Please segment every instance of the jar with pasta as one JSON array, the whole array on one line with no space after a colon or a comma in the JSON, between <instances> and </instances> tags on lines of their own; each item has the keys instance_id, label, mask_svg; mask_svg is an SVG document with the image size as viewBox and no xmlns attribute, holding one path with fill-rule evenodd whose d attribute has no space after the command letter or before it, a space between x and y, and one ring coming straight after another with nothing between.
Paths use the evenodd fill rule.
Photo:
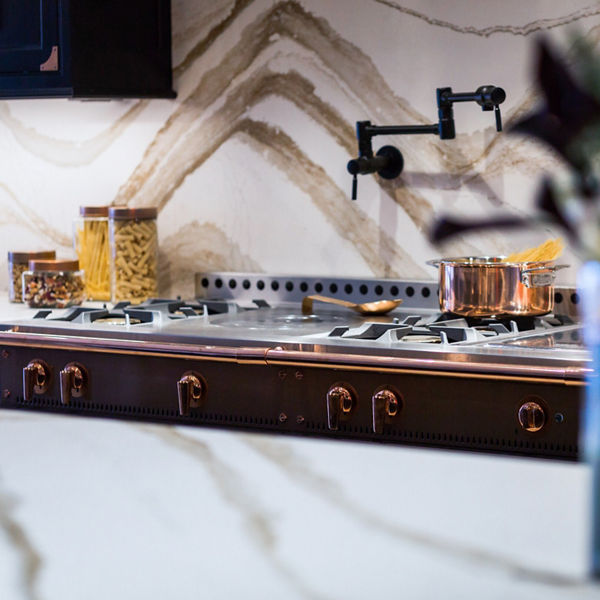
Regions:
<instances>
[{"instance_id":1,"label":"jar with pasta","mask_svg":"<svg viewBox=\"0 0 600 600\"><path fill-rule=\"evenodd\" d=\"M8 297L10 302L20 303L23 302L22 295L22 273L28 270L28 265L30 260L41 259L54 259L56 255L55 250L49 251L23 252L8 252Z\"/></svg>"},{"instance_id":2,"label":"jar with pasta","mask_svg":"<svg viewBox=\"0 0 600 600\"><path fill-rule=\"evenodd\" d=\"M48 259L46 260L30 260L27 272L22 273L23 301L31 307L62 308L81 304L85 299L83 272L79 268L78 260L64 260Z\"/></svg>"},{"instance_id":3,"label":"jar with pasta","mask_svg":"<svg viewBox=\"0 0 600 600\"><path fill-rule=\"evenodd\" d=\"M84 271L86 296L88 300L107 301L111 299L110 263L109 233L108 228L108 206L81 206L80 211L80 217L74 222L74 246L79 260L80 266Z\"/></svg>"},{"instance_id":4,"label":"jar with pasta","mask_svg":"<svg viewBox=\"0 0 600 600\"><path fill-rule=\"evenodd\" d=\"M157 295L158 240L156 219L158 214L156 208L145 208L111 207L109 211L109 224L111 251L111 293L113 302L124 301L139 303Z\"/></svg>"}]
</instances>

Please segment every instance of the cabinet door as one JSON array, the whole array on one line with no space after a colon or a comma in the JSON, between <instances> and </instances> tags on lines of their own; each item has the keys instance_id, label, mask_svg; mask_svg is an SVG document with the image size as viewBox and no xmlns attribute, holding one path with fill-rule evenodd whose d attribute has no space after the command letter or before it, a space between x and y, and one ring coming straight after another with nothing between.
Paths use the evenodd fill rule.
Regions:
<instances>
[{"instance_id":1,"label":"cabinet door","mask_svg":"<svg viewBox=\"0 0 600 600\"><path fill-rule=\"evenodd\" d=\"M18 75L40 73L59 70L59 47L58 0L0 0L0 75Z\"/></svg>"}]
</instances>

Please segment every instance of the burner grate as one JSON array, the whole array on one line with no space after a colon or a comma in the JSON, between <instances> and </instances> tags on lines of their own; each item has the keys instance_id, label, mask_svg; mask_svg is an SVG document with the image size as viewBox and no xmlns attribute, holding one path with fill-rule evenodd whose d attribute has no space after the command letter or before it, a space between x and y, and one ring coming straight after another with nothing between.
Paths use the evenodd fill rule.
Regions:
<instances>
[{"instance_id":1,"label":"burner grate","mask_svg":"<svg viewBox=\"0 0 600 600\"><path fill-rule=\"evenodd\" d=\"M512 336L531 331L545 331L559 326L574 324L570 317L549 315L537 317L495 319L491 318L465 318L450 314L439 314L432 320L422 316L406 316L401 322L399 318L394 318L392 322L366 322L356 327L344 325L337 326L330 330L326 337L348 340L356 340L360 343L366 341L376 341L392 345L397 342L447 344L480 342L492 338Z\"/></svg>"}]
</instances>

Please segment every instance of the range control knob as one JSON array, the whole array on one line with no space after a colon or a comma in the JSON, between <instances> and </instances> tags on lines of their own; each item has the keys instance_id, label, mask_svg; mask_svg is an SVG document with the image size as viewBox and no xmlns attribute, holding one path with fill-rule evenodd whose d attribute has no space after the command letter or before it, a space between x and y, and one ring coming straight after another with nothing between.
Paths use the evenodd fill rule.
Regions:
<instances>
[{"instance_id":1,"label":"range control knob","mask_svg":"<svg viewBox=\"0 0 600 600\"><path fill-rule=\"evenodd\" d=\"M347 387L343 385L334 385L329 390L327 394L327 408L328 428L331 430L338 430L340 419L346 417L351 412L355 405L355 400L354 393Z\"/></svg>"},{"instance_id":2,"label":"range control knob","mask_svg":"<svg viewBox=\"0 0 600 600\"><path fill-rule=\"evenodd\" d=\"M35 394L40 395L45 393L49 390L50 374L50 368L45 362L40 359L32 359L23 370L23 397L25 402L30 402Z\"/></svg>"},{"instance_id":3,"label":"range control knob","mask_svg":"<svg viewBox=\"0 0 600 600\"><path fill-rule=\"evenodd\" d=\"M205 392L206 387L202 377L195 373L191 372L187 372L181 377L177 383L178 398L179 404L179 414L182 416L189 416L190 412L190 408L198 408Z\"/></svg>"},{"instance_id":4,"label":"range control knob","mask_svg":"<svg viewBox=\"0 0 600 600\"><path fill-rule=\"evenodd\" d=\"M401 397L395 392L389 389L383 389L376 392L372 397L373 432L382 434L384 425L391 418L396 416L402 407Z\"/></svg>"},{"instance_id":5,"label":"range control knob","mask_svg":"<svg viewBox=\"0 0 600 600\"><path fill-rule=\"evenodd\" d=\"M73 362L66 365L60 372L60 383L61 403L66 406L70 404L71 399L81 397L86 393L88 384L88 376L87 371L84 366L78 363Z\"/></svg>"},{"instance_id":6,"label":"range control knob","mask_svg":"<svg viewBox=\"0 0 600 600\"><path fill-rule=\"evenodd\" d=\"M545 411L539 403L534 401L528 401L521 405L518 411L518 419L522 428L530 432L536 432L542 429L546 421L546 416Z\"/></svg>"}]
</instances>

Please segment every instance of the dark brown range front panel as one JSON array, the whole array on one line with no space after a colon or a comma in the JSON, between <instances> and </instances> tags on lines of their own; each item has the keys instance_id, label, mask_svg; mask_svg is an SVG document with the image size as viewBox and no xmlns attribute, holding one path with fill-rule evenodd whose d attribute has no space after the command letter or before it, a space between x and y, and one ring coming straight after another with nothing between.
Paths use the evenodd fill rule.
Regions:
<instances>
[{"instance_id":1,"label":"dark brown range front panel","mask_svg":"<svg viewBox=\"0 0 600 600\"><path fill-rule=\"evenodd\" d=\"M577 441L581 392L583 388L579 382L568 384L560 379L496 376L488 374L419 371L406 369L373 369L279 361L269 363L266 358L244 359L165 353L53 348L0 344L0 404L2 408L46 411L67 414L125 418L183 424L234 427L246 429L448 448L455 448L564 459L577 459ZM68 404L62 404L59 372L72 363L82 365L89 375L82 396L69 398ZM48 365L50 373L47 392L24 399L23 368L36 358ZM198 375L204 386L197 408L191 408L188 415L181 415L177 382L189 372ZM373 424L373 395L384 388L392 391L399 400L392 416L386 415L376 433ZM352 404L338 413L337 430L331 428L332 416L328 412L328 392L335 386L352 391ZM543 409L543 426L533 433L524 429L518 418L520 408L527 402L534 402ZM539 414L534 423L540 425Z\"/></svg>"}]
</instances>

